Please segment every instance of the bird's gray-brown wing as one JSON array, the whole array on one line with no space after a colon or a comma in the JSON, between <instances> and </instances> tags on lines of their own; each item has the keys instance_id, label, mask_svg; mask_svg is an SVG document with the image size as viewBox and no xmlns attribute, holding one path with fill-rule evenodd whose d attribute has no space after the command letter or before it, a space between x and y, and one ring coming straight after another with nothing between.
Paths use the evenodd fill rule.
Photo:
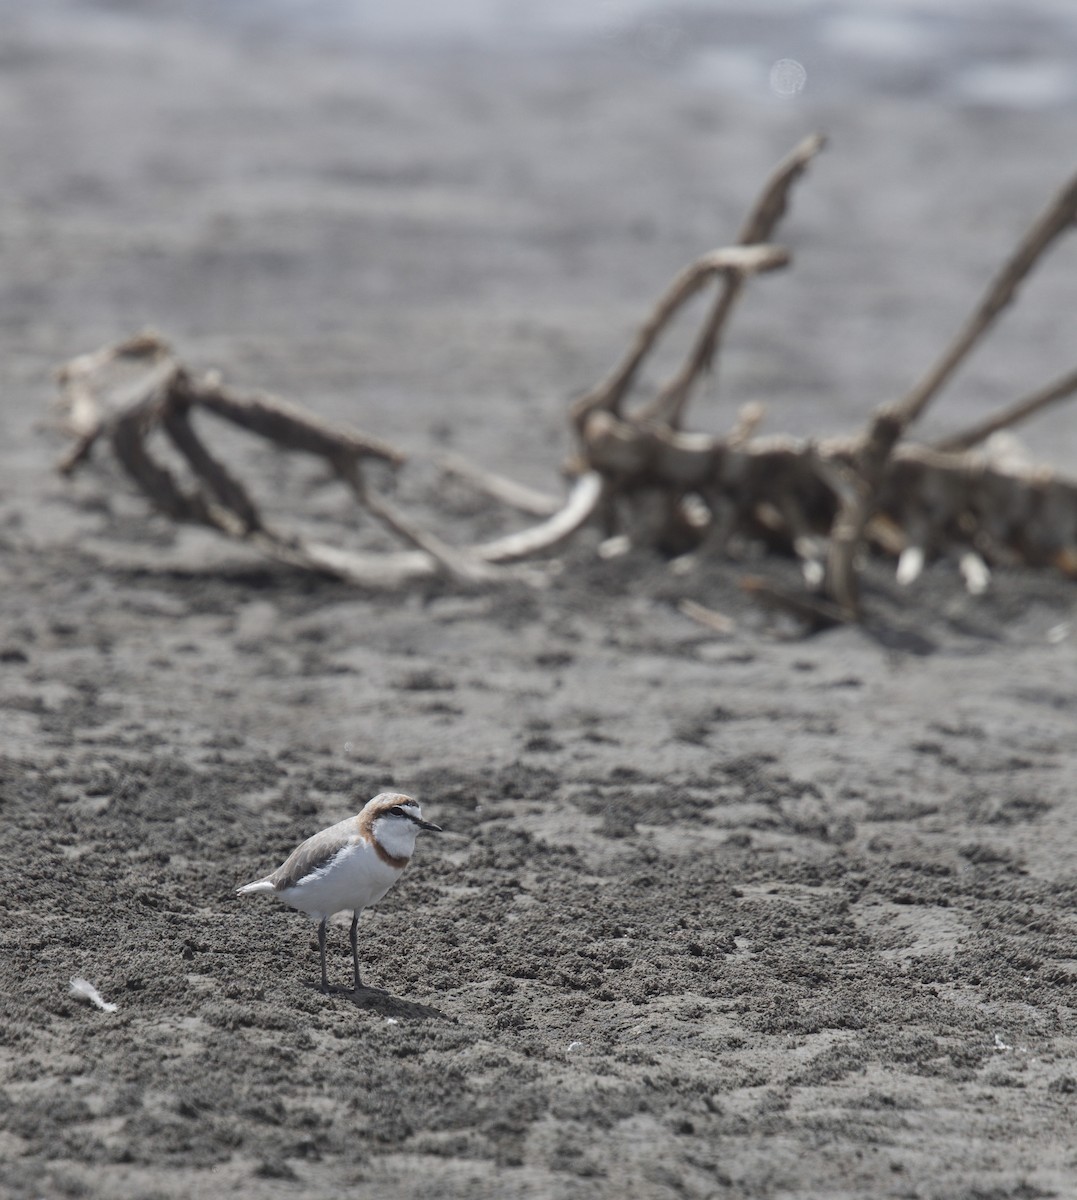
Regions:
<instances>
[{"instance_id":1,"label":"bird's gray-brown wing","mask_svg":"<svg viewBox=\"0 0 1077 1200\"><path fill-rule=\"evenodd\" d=\"M355 817L345 820L314 835L298 846L278 869L267 878L278 892L294 887L304 879L327 867L342 850L346 848L358 832Z\"/></svg>"}]
</instances>

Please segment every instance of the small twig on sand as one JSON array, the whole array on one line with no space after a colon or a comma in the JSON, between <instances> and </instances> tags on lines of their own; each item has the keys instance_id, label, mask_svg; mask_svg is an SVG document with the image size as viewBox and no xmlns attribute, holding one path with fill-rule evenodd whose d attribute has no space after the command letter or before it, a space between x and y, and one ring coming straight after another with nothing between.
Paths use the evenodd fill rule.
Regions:
<instances>
[{"instance_id":1,"label":"small twig on sand","mask_svg":"<svg viewBox=\"0 0 1077 1200\"><path fill-rule=\"evenodd\" d=\"M689 599L682 599L678 605L679 611L685 616L715 633L722 635L730 635L737 625L734 619L724 614Z\"/></svg>"},{"instance_id":2,"label":"small twig on sand","mask_svg":"<svg viewBox=\"0 0 1077 1200\"><path fill-rule=\"evenodd\" d=\"M847 618L839 607L821 597L787 592L758 577L748 575L740 580L740 587L756 601L776 611L784 612L797 618L813 631L819 631L846 623Z\"/></svg>"}]
</instances>

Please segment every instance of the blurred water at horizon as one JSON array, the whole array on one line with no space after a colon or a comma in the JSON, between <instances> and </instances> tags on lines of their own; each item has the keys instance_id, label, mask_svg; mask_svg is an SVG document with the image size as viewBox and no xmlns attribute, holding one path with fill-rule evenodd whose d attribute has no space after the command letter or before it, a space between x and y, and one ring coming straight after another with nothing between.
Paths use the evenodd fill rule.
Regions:
<instances>
[{"instance_id":1,"label":"blurred water at horizon","mask_svg":"<svg viewBox=\"0 0 1077 1200\"><path fill-rule=\"evenodd\" d=\"M1029 111L1077 106L1077 3L1072 0L685 0L682 4L649 0L397 0L390 4L367 0L36 0L31 9L18 0L0 0L0 7L24 21L94 20L119 24L149 19L190 22L231 35L418 51L465 49L519 54L593 50L677 74L687 85L729 92L770 91L786 98L803 93L826 101L878 95Z\"/></svg>"}]
</instances>

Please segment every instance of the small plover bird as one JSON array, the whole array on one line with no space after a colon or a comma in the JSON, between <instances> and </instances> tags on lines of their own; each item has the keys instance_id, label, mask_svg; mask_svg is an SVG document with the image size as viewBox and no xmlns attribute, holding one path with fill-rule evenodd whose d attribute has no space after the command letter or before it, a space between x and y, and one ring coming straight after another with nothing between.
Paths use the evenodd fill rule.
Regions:
<instances>
[{"instance_id":1,"label":"small plover bird","mask_svg":"<svg viewBox=\"0 0 1077 1200\"><path fill-rule=\"evenodd\" d=\"M419 831L442 832L440 827L422 819L420 804L408 795L386 792L374 796L358 814L321 831L300 844L274 873L237 889L237 895L260 893L273 894L292 907L310 915L319 922L318 935L321 960L321 990L329 992L326 967L326 930L328 918L342 910L353 910L350 932L355 992L362 990L357 950L357 926L362 910L377 903L396 882L411 859Z\"/></svg>"}]
</instances>

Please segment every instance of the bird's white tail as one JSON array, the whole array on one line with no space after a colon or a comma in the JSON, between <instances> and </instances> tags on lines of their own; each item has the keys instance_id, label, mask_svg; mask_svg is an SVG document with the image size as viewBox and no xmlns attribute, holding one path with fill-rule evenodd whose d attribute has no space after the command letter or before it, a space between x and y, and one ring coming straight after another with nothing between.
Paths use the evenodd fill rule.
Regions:
<instances>
[{"instance_id":1,"label":"bird's white tail","mask_svg":"<svg viewBox=\"0 0 1077 1200\"><path fill-rule=\"evenodd\" d=\"M275 892L275 888L268 878L265 878L251 883L237 889L236 895Z\"/></svg>"}]
</instances>

